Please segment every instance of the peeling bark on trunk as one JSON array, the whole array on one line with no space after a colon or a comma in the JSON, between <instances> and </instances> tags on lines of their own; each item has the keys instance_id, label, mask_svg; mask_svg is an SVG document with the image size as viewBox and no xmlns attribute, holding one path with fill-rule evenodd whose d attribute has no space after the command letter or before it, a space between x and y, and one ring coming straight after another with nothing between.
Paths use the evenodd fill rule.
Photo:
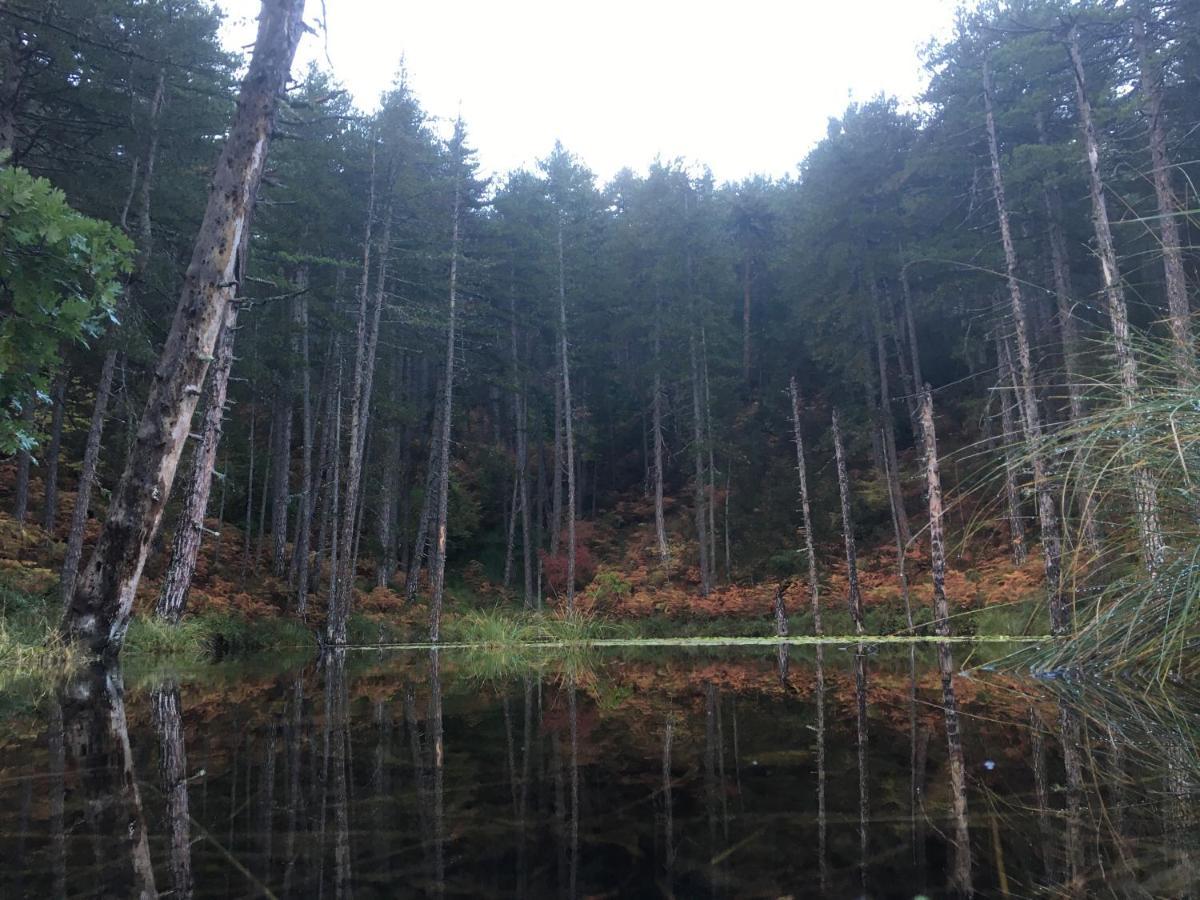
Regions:
<instances>
[{"instance_id":1,"label":"peeling bark on trunk","mask_svg":"<svg viewBox=\"0 0 1200 900\"><path fill-rule=\"evenodd\" d=\"M1163 106L1162 70L1153 58L1147 27L1153 16L1151 4L1143 0L1137 7L1133 17L1133 34L1138 53L1140 84L1147 123L1152 172L1159 217L1159 237L1162 249L1169 319L1176 376L1180 387L1190 387L1197 382L1196 360L1179 225L1180 208L1172 183Z\"/></svg>"},{"instance_id":2,"label":"peeling bark on trunk","mask_svg":"<svg viewBox=\"0 0 1200 900\"><path fill-rule=\"evenodd\" d=\"M1036 389L1036 383L1014 242L1012 237L1001 169L992 97L993 91L990 63L985 58L983 71L985 111L994 195L1006 265L1006 279L1017 346L1019 386L1017 392L1030 451L1043 552L1045 577L1052 629L1056 635L1069 631L1071 613L1061 576L1061 531L1049 471Z\"/></svg>"},{"instance_id":3,"label":"peeling bark on trunk","mask_svg":"<svg viewBox=\"0 0 1200 900\"><path fill-rule=\"evenodd\" d=\"M820 637L822 631L818 581L810 504L807 481L807 472L800 416L800 396L795 377L791 376L789 383L794 441L796 447L798 476L808 580L814 624L814 633Z\"/></svg>"},{"instance_id":4,"label":"peeling bark on trunk","mask_svg":"<svg viewBox=\"0 0 1200 900\"><path fill-rule=\"evenodd\" d=\"M242 87L230 133L220 157L172 326L155 372L134 445L109 508L107 520L92 558L81 574L61 626L68 639L86 643L93 651L115 654L123 642L137 586L166 503L232 289L237 252L263 168L278 97L286 83L302 27L303 0L264 0L255 51Z\"/></svg>"},{"instance_id":5,"label":"peeling bark on trunk","mask_svg":"<svg viewBox=\"0 0 1200 900\"><path fill-rule=\"evenodd\" d=\"M1133 408L1139 391L1137 366L1131 342L1126 302L1108 215L1100 166L1099 147L1087 92L1086 80L1077 31L1073 27L1068 34L1067 47L1075 82L1077 100L1086 151L1094 227L1121 386L1122 399L1127 408ZM1136 466L1133 471L1134 497L1145 568L1153 575L1161 566L1165 558L1166 547L1159 519L1157 488L1153 474L1145 466Z\"/></svg>"},{"instance_id":6,"label":"peeling bark on trunk","mask_svg":"<svg viewBox=\"0 0 1200 900\"><path fill-rule=\"evenodd\" d=\"M61 575L61 597L64 609L74 594L74 588L83 547L83 541L90 503L90 496L95 479L104 428L118 353L115 349L109 349L104 358L98 384L79 478L76 489L76 496Z\"/></svg>"},{"instance_id":7,"label":"peeling bark on trunk","mask_svg":"<svg viewBox=\"0 0 1200 900\"><path fill-rule=\"evenodd\" d=\"M844 542L848 579L848 603L857 633L861 634L864 630L861 593L858 579L856 545L852 513L850 488L838 412L836 408L832 410L831 425L835 450L835 457L840 499Z\"/></svg>"},{"instance_id":8,"label":"peeling bark on trunk","mask_svg":"<svg viewBox=\"0 0 1200 900\"><path fill-rule=\"evenodd\" d=\"M184 503L173 539L170 562L165 573L155 612L158 617L172 624L178 624L184 611L204 532L204 521L210 494L214 468L222 433L228 381L232 365L238 305L236 299L227 306L224 323L217 344L208 389L207 407L204 415L199 446L195 450L191 475Z\"/></svg>"}]
</instances>

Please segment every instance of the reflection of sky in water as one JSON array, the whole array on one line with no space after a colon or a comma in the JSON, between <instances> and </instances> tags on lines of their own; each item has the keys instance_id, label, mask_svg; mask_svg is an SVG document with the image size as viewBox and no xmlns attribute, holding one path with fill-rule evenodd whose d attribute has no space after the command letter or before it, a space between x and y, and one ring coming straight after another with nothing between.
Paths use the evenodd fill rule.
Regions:
<instances>
[{"instance_id":1,"label":"reflection of sky in water","mask_svg":"<svg viewBox=\"0 0 1200 900\"><path fill-rule=\"evenodd\" d=\"M1065 889L1180 896L1197 886L1195 734L1181 735L1179 721L1195 722L1193 697L1172 696L1173 710L1109 693L988 675L944 679L936 652L889 647L863 657L844 649L806 647L697 653L642 651L541 664L540 673L496 675L505 666L457 652L364 655L277 671L221 664L188 673L96 673L60 690L9 691L0 710L0 896L127 895L150 889L202 896L391 896L397 894L687 896L869 895L1028 894Z\"/></svg>"}]
</instances>

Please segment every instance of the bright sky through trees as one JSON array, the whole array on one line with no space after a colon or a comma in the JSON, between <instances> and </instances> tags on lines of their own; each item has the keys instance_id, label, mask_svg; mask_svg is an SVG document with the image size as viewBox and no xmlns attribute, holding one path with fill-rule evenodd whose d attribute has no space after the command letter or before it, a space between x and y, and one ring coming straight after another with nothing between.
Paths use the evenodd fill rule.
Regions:
<instances>
[{"instance_id":1,"label":"bright sky through trees","mask_svg":"<svg viewBox=\"0 0 1200 900\"><path fill-rule=\"evenodd\" d=\"M735 4L681 2L677 0L614 0L605 4L526 0L516 3L470 0L454 4L384 0L325 0L329 36L310 37L300 46L300 63L327 58L360 107L372 109L404 56L412 87L432 114L450 121L461 107L484 171L499 172L534 162L559 139L605 179L627 164L642 169L658 154L709 164L720 181L753 174L786 175L825 132L827 117L841 114L849 98L864 100L882 90L907 101L922 85L919 51L931 34L946 34L953 19L954 0L852 0L830 3L748 0ZM228 15L224 38L230 48L252 43L259 0L217 0ZM324 13L318 0L310 0L306 20L315 24Z\"/></svg>"}]
</instances>

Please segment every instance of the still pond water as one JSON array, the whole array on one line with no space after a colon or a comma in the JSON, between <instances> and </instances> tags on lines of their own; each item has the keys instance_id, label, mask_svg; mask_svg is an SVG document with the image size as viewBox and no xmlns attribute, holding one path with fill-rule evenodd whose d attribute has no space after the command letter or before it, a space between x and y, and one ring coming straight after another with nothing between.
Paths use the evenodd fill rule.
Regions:
<instances>
[{"instance_id":1,"label":"still pond water","mask_svg":"<svg viewBox=\"0 0 1200 900\"><path fill-rule=\"evenodd\" d=\"M1153 705L1115 687L953 672L971 647L866 649L831 646L820 648L605 652L516 671L470 652L349 652L343 657L269 668L219 664L182 672L96 670L56 689L9 689L0 700L0 897L353 897L422 896L640 897L1195 896L1200 889L1200 797L1194 696L1177 692Z\"/></svg>"}]
</instances>

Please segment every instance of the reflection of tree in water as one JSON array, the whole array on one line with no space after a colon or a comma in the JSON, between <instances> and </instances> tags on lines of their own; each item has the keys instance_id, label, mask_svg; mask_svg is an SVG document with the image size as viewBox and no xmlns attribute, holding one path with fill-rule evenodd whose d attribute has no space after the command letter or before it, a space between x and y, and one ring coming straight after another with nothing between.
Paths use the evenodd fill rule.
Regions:
<instances>
[{"instance_id":1,"label":"reflection of tree in water","mask_svg":"<svg viewBox=\"0 0 1200 900\"><path fill-rule=\"evenodd\" d=\"M166 830L169 837L169 869L173 897L191 898L193 890L190 838L190 823L187 763L179 687L173 682L168 681L154 688L151 693L153 717L159 745L159 770L162 790L166 803Z\"/></svg>"},{"instance_id":2,"label":"reflection of tree in water","mask_svg":"<svg viewBox=\"0 0 1200 900\"><path fill-rule=\"evenodd\" d=\"M948 747L948 759L951 793L951 810L954 828L954 860L951 878L954 889L964 895L973 895L971 847L970 843L965 768L961 735L959 727L959 710L953 682L954 664L949 644L944 642L938 644L938 661L941 678L945 727Z\"/></svg>"},{"instance_id":3,"label":"reflection of tree in water","mask_svg":"<svg viewBox=\"0 0 1200 900\"><path fill-rule=\"evenodd\" d=\"M96 839L96 872L90 882L113 896L151 898L158 897L149 849L147 832L127 728L121 672L91 663L69 679L60 692L66 762L81 769L89 831Z\"/></svg>"}]
</instances>

